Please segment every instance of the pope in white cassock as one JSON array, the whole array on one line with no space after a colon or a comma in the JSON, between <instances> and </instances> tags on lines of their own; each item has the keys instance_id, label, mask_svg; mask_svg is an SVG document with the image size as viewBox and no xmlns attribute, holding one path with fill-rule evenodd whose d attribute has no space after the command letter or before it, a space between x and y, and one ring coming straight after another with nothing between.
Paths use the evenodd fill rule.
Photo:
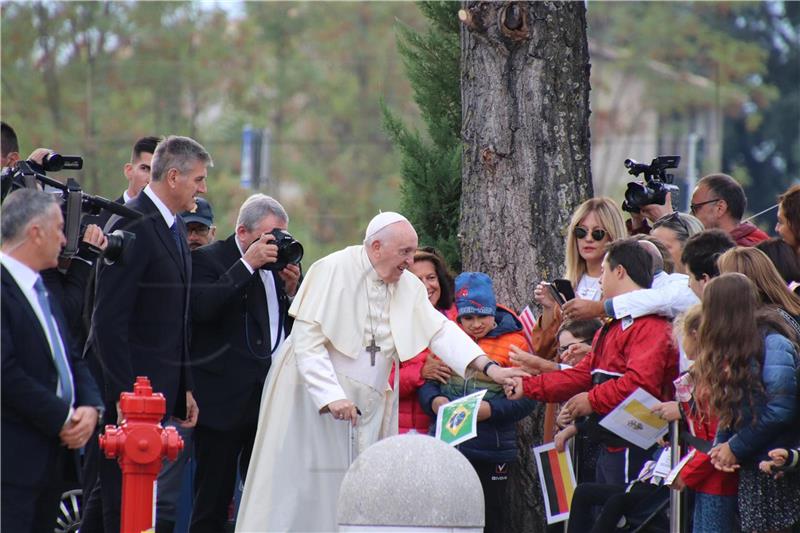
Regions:
<instances>
[{"instance_id":1,"label":"pope in white cassock","mask_svg":"<svg viewBox=\"0 0 800 533\"><path fill-rule=\"evenodd\" d=\"M468 366L487 373L496 383L511 384L511 377L525 375L518 369L502 368L490 360L464 332L430 304L423 284L409 271L418 242L415 230L401 214L389 212L378 214L369 224L363 246L352 246L319 260L309 270L288 312L295 318L292 332L276 356L262 395L259 424L237 520L236 532L282 531L336 531L336 508L340 485L352 457L380 439L397 433L398 400L387 380L393 364L413 358L427 346L459 375L464 375ZM353 443L350 439L350 423L353 427Z\"/></svg>"}]
</instances>

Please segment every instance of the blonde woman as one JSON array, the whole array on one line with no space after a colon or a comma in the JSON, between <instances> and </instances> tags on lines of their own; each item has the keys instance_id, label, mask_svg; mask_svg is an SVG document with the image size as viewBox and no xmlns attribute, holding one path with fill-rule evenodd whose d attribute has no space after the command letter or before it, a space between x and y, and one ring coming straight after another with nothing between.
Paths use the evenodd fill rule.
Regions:
<instances>
[{"instance_id":1,"label":"blonde woman","mask_svg":"<svg viewBox=\"0 0 800 533\"><path fill-rule=\"evenodd\" d=\"M567 231L566 241L565 276L572 284L578 299L597 301L601 300L600 273L606 245L612 241L628 236L621 210L613 199L605 197L589 199L579 206L573 215ZM562 321L561 310L546 286L541 283L534 290L534 298L542 307L543 311L534 334L534 351L539 355L546 358L552 358L556 350L555 335Z\"/></svg>"}]
</instances>

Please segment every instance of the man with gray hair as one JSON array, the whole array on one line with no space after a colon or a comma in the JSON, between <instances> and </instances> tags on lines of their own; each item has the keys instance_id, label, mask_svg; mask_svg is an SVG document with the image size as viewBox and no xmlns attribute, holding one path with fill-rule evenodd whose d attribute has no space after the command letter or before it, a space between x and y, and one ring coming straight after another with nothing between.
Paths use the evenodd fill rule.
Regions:
<instances>
[{"instance_id":1,"label":"man with gray hair","mask_svg":"<svg viewBox=\"0 0 800 533\"><path fill-rule=\"evenodd\" d=\"M189 366L189 286L192 275L185 225L177 213L195 208L195 195L206 192L207 168L214 163L204 147L189 137L171 136L159 143L151 161L151 182L126 206L144 214L136 221L112 216L105 229L110 232L121 229L135 234L132 255L136 260L126 263L100 264L97 272L94 309L86 353L101 368L105 383L106 425L119 423L118 405L120 393L131 390L136 376L148 376L154 390L165 395L167 417L175 417L186 427L193 427L197 421L198 409L192 394L193 384ZM100 458L99 474L105 533L119 531L120 522L121 474L116 461ZM92 498L86 510L87 514L97 511L96 499Z\"/></svg>"},{"instance_id":2,"label":"man with gray hair","mask_svg":"<svg viewBox=\"0 0 800 533\"><path fill-rule=\"evenodd\" d=\"M228 508L233 494L238 463L243 478L246 473L257 427L260 396L273 356L291 330L292 321L288 314L290 297L295 296L301 272L299 265L289 264L279 270L275 269L278 253L273 230L287 231L289 218L280 202L263 194L253 194L240 207L235 233L226 239L198 248L192 252L193 271L191 296L192 330L191 354L196 398L201 413L194 435L197 468L195 476L195 494L191 525L192 533L224 531Z\"/></svg>"},{"instance_id":3,"label":"man with gray hair","mask_svg":"<svg viewBox=\"0 0 800 533\"><path fill-rule=\"evenodd\" d=\"M53 531L60 496L67 483L76 479L77 450L84 446L94 431L103 403L95 383L69 337L66 322L57 300L49 296L39 272L57 267L59 254L65 242L61 209L53 195L30 189L21 189L8 195L2 210L2 245L0 252L2 267L2 318L2 426L0 430L2 454L2 523L4 531Z\"/></svg>"}]
</instances>

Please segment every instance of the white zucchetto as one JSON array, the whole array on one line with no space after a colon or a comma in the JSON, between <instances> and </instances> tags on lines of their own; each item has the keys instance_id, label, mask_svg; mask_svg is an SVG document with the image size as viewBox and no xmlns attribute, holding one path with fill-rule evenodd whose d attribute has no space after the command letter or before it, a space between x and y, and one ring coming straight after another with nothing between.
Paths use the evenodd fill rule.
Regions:
<instances>
[{"instance_id":1,"label":"white zucchetto","mask_svg":"<svg viewBox=\"0 0 800 533\"><path fill-rule=\"evenodd\" d=\"M382 229L392 224L403 221L408 222L408 220L401 214L394 212L381 212L372 219L367 227L365 235L365 241Z\"/></svg>"}]
</instances>

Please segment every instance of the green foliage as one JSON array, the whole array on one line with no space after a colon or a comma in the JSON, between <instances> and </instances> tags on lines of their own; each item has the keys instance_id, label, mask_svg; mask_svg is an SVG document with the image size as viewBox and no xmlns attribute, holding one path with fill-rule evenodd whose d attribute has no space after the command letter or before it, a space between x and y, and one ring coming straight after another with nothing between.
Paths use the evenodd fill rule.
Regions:
<instances>
[{"instance_id":1,"label":"green foliage","mask_svg":"<svg viewBox=\"0 0 800 533\"><path fill-rule=\"evenodd\" d=\"M418 231L421 245L432 245L442 252L452 267L459 271L461 267L459 243L457 236L460 208L461 184L461 138L460 55L458 11L459 3L443 1L425 1L417 4L430 23L425 32L419 32L398 23L398 46L413 92L414 100L420 108L427 133L426 137L406 125L401 118L386 106L382 107L384 127L401 154L402 191L402 210Z\"/></svg>"},{"instance_id":2,"label":"green foliage","mask_svg":"<svg viewBox=\"0 0 800 533\"><path fill-rule=\"evenodd\" d=\"M400 157L394 153L379 121L381 98L413 125L420 119L397 53L392 27L398 18L417 25L423 18L414 4L395 2L368 3L260 2L80 2L3 2L1 22L2 118L17 130L24 156L38 146L48 146L62 153L85 155L84 171L74 175L88 192L116 198L126 185L122 170L135 140L142 135L190 135L207 146L216 163L209 175L207 196L217 213L218 237L231 233L239 206L252 191L239 187L241 137L243 125L271 130L271 183L260 191L279 198L291 216L290 230L304 242L308 264L325 253L362 240L365 224L379 210L399 209Z\"/></svg>"}]
</instances>

